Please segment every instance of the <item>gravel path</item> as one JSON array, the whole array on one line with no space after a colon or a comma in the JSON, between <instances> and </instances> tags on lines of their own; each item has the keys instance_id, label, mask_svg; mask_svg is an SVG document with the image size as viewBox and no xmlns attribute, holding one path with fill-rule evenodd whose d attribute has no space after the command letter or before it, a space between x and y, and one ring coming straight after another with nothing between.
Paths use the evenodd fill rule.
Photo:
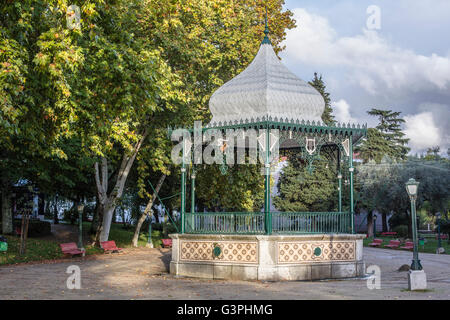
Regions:
<instances>
[{"instance_id":1,"label":"gravel path","mask_svg":"<svg viewBox=\"0 0 450 320\"><path fill-rule=\"evenodd\" d=\"M377 265L381 268L381 289L368 290L366 280L360 279L305 282L263 282L227 281L175 278L167 272L170 259L170 249L126 249L124 253L92 256L83 259L79 258L65 260L50 264L36 264L0 267L0 300L17 299L390 299L450 299L450 255L421 254L420 259L427 274L429 291L421 292L407 292L407 272L397 272L400 265L411 263L412 253L384 249L364 248L366 266ZM81 270L81 290L71 290L66 288L66 280L69 275L65 271L69 265L78 265Z\"/></svg>"}]
</instances>

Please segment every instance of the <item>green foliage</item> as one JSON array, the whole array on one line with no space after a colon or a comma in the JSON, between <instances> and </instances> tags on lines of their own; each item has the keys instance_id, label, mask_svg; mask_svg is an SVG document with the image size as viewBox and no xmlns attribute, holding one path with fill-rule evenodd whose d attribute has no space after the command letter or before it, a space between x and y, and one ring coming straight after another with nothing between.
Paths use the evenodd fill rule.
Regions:
<instances>
[{"instance_id":1,"label":"green foliage","mask_svg":"<svg viewBox=\"0 0 450 320\"><path fill-rule=\"evenodd\" d=\"M50 222L31 219L29 220L28 231L28 237L36 237L47 236L51 234L51 226ZM21 226L22 220L18 219L14 219L14 230L16 227L21 228Z\"/></svg>"},{"instance_id":2,"label":"green foliage","mask_svg":"<svg viewBox=\"0 0 450 320\"><path fill-rule=\"evenodd\" d=\"M200 207L204 207L208 211L227 211L246 212L259 211L263 205L264 197L264 177L261 173L261 164L253 165L236 165L229 167L226 175L222 175L218 165L206 165L199 169L197 173L196 184L196 195L198 198L198 203Z\"/></svg>"},{"instance_id":3,"label":"green foliage","mask_svg":"<svg viewBox=\"0 0 450 320\"><path fill-rule=\"evenodd\" d=\"M439 156L440 148L439 146L433 146L435 147L428 148L426 154L424 158L424 160L433 161L437 161L441 159L441 158L440 154Z\"/></svg>"},{"instance_id":4,"label":"green foliage","mask_svg":"<svg viewBox=\"0 0 450 320\"><path fill-rule=\"evenodd\" d=\"M287 166L283 168L278 184L278 189L279 195L275 197L274 202L275 207L281 211L299 212L312 211L320 212L335 211L337 198L336 175L332 168L328 167L328 163L325 159L314 162L315 168L311 175L308 171L305 163L297 157L291 157Z\"/></svg>"},{"instance_id":5,"label":"green foliage","mask_svg":"<svg viewBox=\"0 0 450 320\"><path fill-rule=\"evenodd\" d=\"M326 125L331 126L335 124L336 123L335 118L332 114L333 109L332 111L330 95L326 90L326 87L324 82L322 79L322 75L318 76L318 74L314 72L314 79L308 83L315 88L322 96L325 102L325 107L324 111L322 115L322 120Z\"/></svg>"},{"instance_id":6,"label":"green foliage","mask_svg":"<svg viewBox=\"0 0 450 320\"><path fill-rule=\"evenodd\" d=\"M396 163L391 161L385 161L380 164L370 162L357 167L358 189L360 196L359 207L367 209L369 211L376 209L381 212L389 213L393 212L394 214L389 221L392 228L398 225L408 225L410 222L410 201L405 188L405 184L411 177L420 182L418 191L417 206L420 216L422 209L429 216L439 212L443 213L448 211L448 207L450 199L450 165L445 162L432 162L411 158L406 161L400 163ZM427 223L427 218L423 217L422 222Z\"/></svg>"},{"instance_id":7,"label":"green foliage","mask_svg":"<svg viewBox=\"0 0 450 320\"><path fill-rule=\"evenodd\" d=\"M408 225L398 225L393 228L392 229L393 232L397 232L398 236L403 238L408 236Z\"/></svg>"},{"instance_id":8,"label":"green foliage","mask_svg":"<svg viewBox=\"0 0 450 320\"><path fill-rule=\"evenodd\" d=\"M407 146L409 139L403 137L405 136L400 127L406 121L400 117L401 112L394 112L391 110L371 109L367 114L378 117L380 123L374 128L369 128L367 138L365 138L360 146L355 149L355 151L360 152L362 159L366 162L374 160L378 163L380 163L383 157L387 156L396 160L405 160L407 155L410 150Z\"/></svg>"},{"instance_id":9,"label":"green foliage","mask_svg":"<svg viewBox=\"0 0 450 320\"><path fill-rule=\"evenodd\" d=\"M449 235L449 241L450 239L450 220L443 220L442 218L441 223L440 229L441 227L441 233L445 233L445 234Z\"/></svg>"}]
</instances>

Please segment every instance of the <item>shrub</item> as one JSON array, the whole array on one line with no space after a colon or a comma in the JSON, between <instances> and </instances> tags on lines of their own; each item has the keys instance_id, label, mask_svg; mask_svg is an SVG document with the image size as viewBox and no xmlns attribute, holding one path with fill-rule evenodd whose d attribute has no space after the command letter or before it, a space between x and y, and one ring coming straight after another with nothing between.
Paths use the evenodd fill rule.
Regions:
<instances>
[{"instance_id":1,"label":"shrub","mask_svg":"<svg viewBox=\"0 0 450 320\"><path fill-rule=\"evenodd\" d=\"M175 225L170 221L169 221L163 224L163 236L164 238L168 238L168 234L175 233L179 232L177 230L178 227L178 230L181 230L181 221L177 221L175 222L177 226L175 228Z\"/></svg>"},{"instance_id":2,"label":"shrub","mask_svg":"<svg viewBox=\"0 0 450 320\"><path fill-rule=\"evenodd\" d=\"M408 226L406 225L398 225L391 230L398 233L397 234L401 237L407 237L408 235Z\"/></svg>"},{"instance_id":3,"label":"shrub","mask_svg":"<svg viewBox=\"0 0 450 320\"><path fill-rule=\"evenodd\" d=\"M51 224L50 222L31 219L29 220L28 231L28 237L39 237L46 236L51 234ZM15 219L14 222L14 228L19 227L17 228L21 228L21 223L23 222L19 219Z\"/></svg>"},{"instance_id":4,"label":"shrub","mask_svg":"<svg viewBox=\"0 0 450 320\"><path fill-rule=\"evenodd\" d=\"M395 227L405 225L407 226L409 224L410 220L409 216L405 213L404 212L400 212L398 213L394 213L390 219L389 220L389 224L391 229L393 230Z\"/></svg>"},{"instance_id":5,"label":"shrub","mask_svg":"<svg viewBox=\"0 0 450 320\"><path fill-rule=\"evenodd\" d=\"M73 208L72 208L68 210L64 210L63 216L63 220L70 223L71 224L75 224L78 218L78 212Z\"/></svg>"}]
</instances>

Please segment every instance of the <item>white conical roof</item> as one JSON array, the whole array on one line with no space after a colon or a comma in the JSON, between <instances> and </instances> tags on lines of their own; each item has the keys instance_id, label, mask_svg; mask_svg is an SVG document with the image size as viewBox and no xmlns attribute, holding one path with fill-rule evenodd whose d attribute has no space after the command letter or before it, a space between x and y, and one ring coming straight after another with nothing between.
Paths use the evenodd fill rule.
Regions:
<instances>
[{"instance_id":1,"label":"white conical roof","mask_svg":"<svg viewBox=\"0 0 450 320\"><path fill-rule=\"evenodd\" d=\"M296 76L283 65L276 55L269 41L263 41L256 56L249 66L241 73L216 90L209 100L209 107L213 117L211 123L237 121L254 118L255 122L258 117L260 121L269 117L293 121L300 120L321 121L321 116L325 107L324 100L318 91L306 82Z\"/></svg>"}]
</instances>

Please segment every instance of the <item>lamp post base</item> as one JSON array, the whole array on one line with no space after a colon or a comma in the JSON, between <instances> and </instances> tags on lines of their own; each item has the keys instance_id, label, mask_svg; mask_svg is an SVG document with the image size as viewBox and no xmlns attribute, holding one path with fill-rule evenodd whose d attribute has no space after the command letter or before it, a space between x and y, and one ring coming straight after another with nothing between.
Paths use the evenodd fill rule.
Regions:
<instances>
[{"instance_id":1,"label":"lamp post base","mask_svg":"<svg viewBox=\"0 0 450 320\"><path fill-rule=\"evenodd\" d=\"M445 249L443 247L439 247L436 251L436 254L444 254L445 253Z\"/></svg>"},{"instance_id":2,"label":"lamp post base","mask_svg":"<svg viewBox=\"0 0 450 320\"><path fill-rule=\"evenodd\" d=\"M427 288L427 284L426 275L424 271L425 270L410 270L408 273L408 289L412 291L417 290L424 290Z\"/></svg>"},{"instance_id":3,"label":"lamp post base","mask_svg":"<svg viewBox=\"0 0 450 320\"><path fill-rule=\"evenodd\" d=\"M411 268L410 269L414 271L419 271L423 269L422 264L421 266L420 260L417 260L417 266L415 260L413 260L411 266Z\"/></svg>"},{"instance_id":4,"label":"lamp post base","mask_svg":"<svg viewBox=\"0 0 450 320\"><path fill-rule=\"evenodd\" d=\"M154 248L154 247L153 243L147 243L145 246L145 247L150 248Z\"/></svg>"}]
</instances>

